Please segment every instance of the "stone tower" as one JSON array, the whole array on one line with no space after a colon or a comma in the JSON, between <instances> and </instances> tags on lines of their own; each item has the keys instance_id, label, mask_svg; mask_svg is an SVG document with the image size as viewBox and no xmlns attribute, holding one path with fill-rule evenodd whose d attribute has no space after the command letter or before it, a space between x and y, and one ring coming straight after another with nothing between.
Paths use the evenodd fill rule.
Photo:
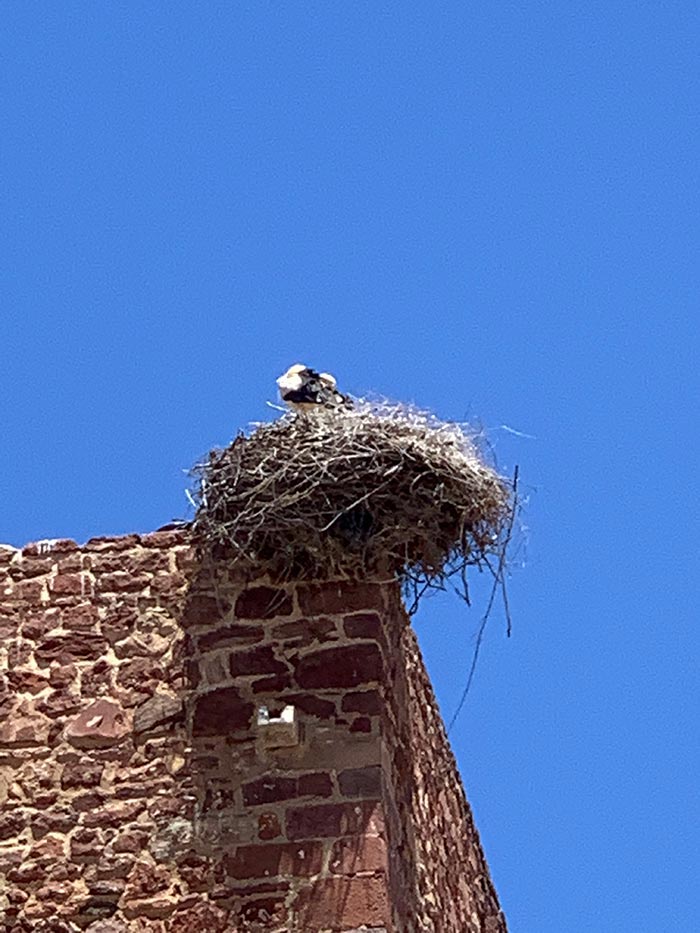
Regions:
<instances>
[{"instance_id":1,"label":"stone tower","mask_svg":"<svg viewBox=\"0 0 700 933\"><path fill-rule=\"evenodd\" d=\"M265 578L241 580L224 563L199 566L186 531L161 532L91 540L83 548L66 539L0 550L0 930L33 933L226 933L230 931L393 931L397 933L503 933L506 928L420 653L393 580L274 583Z\"/></svg>"}]
</instances>

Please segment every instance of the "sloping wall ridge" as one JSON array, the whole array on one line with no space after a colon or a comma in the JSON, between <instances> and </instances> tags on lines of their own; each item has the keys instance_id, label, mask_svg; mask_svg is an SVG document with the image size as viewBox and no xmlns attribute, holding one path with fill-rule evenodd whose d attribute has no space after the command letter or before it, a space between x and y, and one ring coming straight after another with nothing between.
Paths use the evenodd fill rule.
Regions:
<instances>
[{"instance_id":1,"label":"sloping wall ridge","mask_svg":"<svg viewBox=\"0 0 700 933\"><path fill-rule=\"evenodd\" d=\"M185 531L163 531L145 535L94 539L82 547L71 541L38 542L21 550L0 547L0 930L21 933L185 933L358 931L501 933L506 927L415 639L391 581L334 581L279 584L233 578L224 563L201 567Z\"/></svg>"}]
</instances>

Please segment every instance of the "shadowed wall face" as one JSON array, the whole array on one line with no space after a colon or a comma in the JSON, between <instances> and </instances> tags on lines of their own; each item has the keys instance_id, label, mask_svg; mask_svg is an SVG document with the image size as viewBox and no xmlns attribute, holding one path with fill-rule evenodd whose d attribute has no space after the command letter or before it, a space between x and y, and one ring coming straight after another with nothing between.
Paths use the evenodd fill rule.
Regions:
<instances>
[{"instance_id":1,"label":"shadowed wall face","mask_svg":"<svg viewBox=\"0 0 700 933\"><path fill-rule=\"evenodd\" d=\"M91 933L232 931L413 930L501 931L505 928L422 662L393 584L335 582L274 586L260 580L243 587L221 564L206 572L197 566L186 536L179 531L95 540L80 548L68 540L0 551L0 634L3 639L0 699L0 914L7 929L51 933L87 930Z\"/></svg>"}]
</instances>

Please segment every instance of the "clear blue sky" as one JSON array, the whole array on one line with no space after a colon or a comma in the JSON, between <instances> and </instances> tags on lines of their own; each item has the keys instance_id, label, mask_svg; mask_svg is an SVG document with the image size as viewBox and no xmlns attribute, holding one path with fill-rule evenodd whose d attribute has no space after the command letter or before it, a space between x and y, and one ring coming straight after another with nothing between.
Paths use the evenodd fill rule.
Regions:
<instances>
[{"instance_id":1,"label":"clear blue sky","mask_svg":"<svg viewBox=\"0 0 700 933\"><path fill-rule=\"evenodd\" d=\"M270 418L275 376L297 359L336 373L343 388L417 401L447 418L476 417L488 428L503 470L518 464L529 501L511 586L515 633L508 641L498 615L490 624L474 688L452 738L512 933L656 933L697 928L698 442L698 7L690 2L351 3L15 2L3 3L0 75L1 418L0 539L18 545L36 538L148 530L186 511L183 470L212 445L226 443L246 422ZM441 597L424 606L416 623L443 710L450 716L464 684L479 614Z\"/></svg>"}]
</instances>

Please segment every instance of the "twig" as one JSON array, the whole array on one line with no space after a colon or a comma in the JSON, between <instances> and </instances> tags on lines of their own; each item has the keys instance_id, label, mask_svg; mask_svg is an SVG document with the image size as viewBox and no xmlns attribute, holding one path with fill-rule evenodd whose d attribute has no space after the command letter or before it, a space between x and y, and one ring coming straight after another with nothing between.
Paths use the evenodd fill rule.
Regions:
<instances>
[{"instance_id":1,"label":"twig","mask_svg":"<svg viewBox=\"0 0 700 933\"><path fill-rule=\"evenodd\" d=\"M517 496L517 490L520 466L516 465L512 482L513 498L510 516L502 546L500 550L498 567L495 574L487 558L485 562L493 575L494 579L486 610L481 620L477 635L475 647L466 684L456 709L450 721L447 730L449 734L465 703L473 681L479 654L486 627L495 599L496 593L500 588L503 598L507 629L507 637L511 637L512 629L512 622L504 577L507 548L512 536L516 512L518 507Z\"/></svg>"}]
</instances>

